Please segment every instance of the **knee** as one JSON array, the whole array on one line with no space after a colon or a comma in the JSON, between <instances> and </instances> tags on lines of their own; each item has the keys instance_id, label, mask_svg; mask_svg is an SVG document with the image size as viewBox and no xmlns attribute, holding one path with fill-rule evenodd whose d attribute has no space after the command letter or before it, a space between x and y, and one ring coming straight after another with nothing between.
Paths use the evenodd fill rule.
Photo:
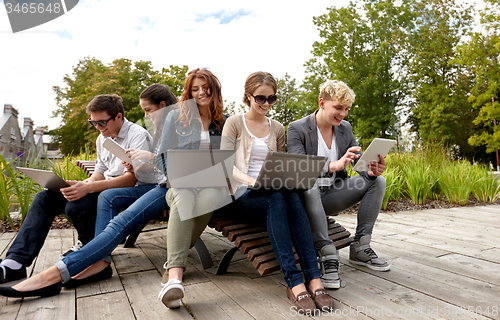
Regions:
<instances>
[{"instance_id":1,"label":"knee","mask_svg":"<svg viewBox=\"0 0 500 320\"><path fill-rule=\"evenodd\" d=\"M269 202L272 203L284 203L285 201L285 196L280 192L273 192L270 198L269 197Z\"/></svg>"},{"instance_id":2,"label":"knee","mask_svg":"<svg viewBox=\"0 0 500 320\"><path fill-rule=\"evenodd\" d=\"M98 202L97 202L100 206L104 205L109 206L113 205L113 201L115 197L112 189L108 189L101 192L98 197Z\"/></svg>"},{"instance_id":3,"label":"knee","mask_svg":"<svg viewBox=\"0 0 500 320\"><path fill-rule=\"evenodd\" d=\"M37 205L43 203L45 203L50 200L49 193L51 191L47 190L42 190L36 194L32 202L32 205Z\"/></svg>"},{"instance_id":4,"label":"knee","mask_svg":"<svg viewBox=\"0 0 500 320\"><path fill-rule=\"evenodd\" d=\"M375 182L374 184L376 188L381 190L385 190L386 186L386 179L382 176L378 176L376 180L375 178Z\"/></svg>"}]
</instances>

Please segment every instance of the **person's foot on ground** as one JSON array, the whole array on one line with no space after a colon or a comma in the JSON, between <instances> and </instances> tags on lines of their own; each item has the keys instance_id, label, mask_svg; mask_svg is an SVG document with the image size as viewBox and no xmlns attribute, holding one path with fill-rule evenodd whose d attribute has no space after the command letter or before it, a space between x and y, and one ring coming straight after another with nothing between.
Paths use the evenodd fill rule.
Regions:
<instances>
[{"instance_id":1,"label":"person's foot on ground","mask_svg":"<svg viewBox=\"0 0 500 320\"><path fill-rule=\"evenodd\" d=\"M318 252L318 261L320 265L321 275L321 281L324 287L328 289L336 289L340 288L339 267L339 258L338 253L334 245L328 245L321 248Z\"/></svg>"},{"instance_id":2,"label":"person's foot on ground","mask_svg":"<svg viewBox=\"0 0 500 320\"><path fill-rule=\"evenodd\" d=\"M351 243L350 248L350 254L349 261L354 264L368 267L370 269L378 271L386 271L390 270L390 265L385 261L379 258L375 252L370 248L371 235L366 235L361 237L358 241Z\"/></svg>"}]
</instances>

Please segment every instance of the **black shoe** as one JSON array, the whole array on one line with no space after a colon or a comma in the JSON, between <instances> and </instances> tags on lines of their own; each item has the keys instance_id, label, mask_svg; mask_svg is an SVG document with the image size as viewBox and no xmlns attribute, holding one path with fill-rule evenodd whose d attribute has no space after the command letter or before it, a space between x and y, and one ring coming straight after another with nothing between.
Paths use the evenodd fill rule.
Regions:
<instances>
[{"instance_id":1,"label":"black shoe","mask_svg":"<svg viewBox=\"0 0 500 320\"><path fill-rule=\"evenodd\" d=\"M91 276L81 279L71 279L62 285L63 287L68 288L74 288L81 285L88 283L94 282L111 278L113 273L113 271L110 265L109 265L99 272Z\"/></svg>"},{"instance_id":2,"label":"black shoe","mask_svg":"<svg viewBox=\"0 0 500 320\"><path fill-rule=\"evenodd\" d=\"M23 279L27 277L26 268L24 266L17 270L10 269L9 267L4 266L0 266L0 284L9 282Z\"/></svg>"},{"instance_id":3,"label":"black shoe","mask_svg":"<svg viewBox=\"0 0 500 320\"><path fill-rule=\"evenodd\" d=\"M0 287L0 295L8 297L16 297L20 298L27 297L47 297L59 294L61 290L62 285L60 281L56 283L39 289L28 291L18 291L10 287Z\"/></svg>"}]
</instances>

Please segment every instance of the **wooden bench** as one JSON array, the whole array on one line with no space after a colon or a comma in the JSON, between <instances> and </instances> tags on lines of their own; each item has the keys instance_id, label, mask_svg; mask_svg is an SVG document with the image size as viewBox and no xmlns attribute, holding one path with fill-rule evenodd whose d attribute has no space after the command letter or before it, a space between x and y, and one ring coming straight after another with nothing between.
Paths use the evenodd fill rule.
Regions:
<instances>
[{"instance_id":1,"label":"wooden bench","mask_svg":"<svg viewBox=\"0 0 500 320\"><path fill-rule=\"evenodd\" d=\"M269 239L266 226L264 223L259 224L239 221L233 216L229 217L219 217L215 214L209 222L209 226L220 232L229 240L233 242L235 246L225 253L218 266L206 271L217 274L222 274L226 273L231 260L238 249L247 256L247 259L252 262L253 266L262 276L280 269L279 265ZM353 240L349 231L347 230L333 219L328 217L328 224L329 236L338 250L349 245ZM298 257L295 253L296 263L300 262Z\"/></svg>"},{"instance_id":2,"label":"wooden bench","mask_svg":"<svg viewBox=\"0 0 500 320\"><path fill-rule=\"evenodd\" d=\"M277 261L269 239L266 226L264 222L247 222L239 220L233 215L229 215L226 210L221 210L216 212L209 222L209 226L222 233L229 241L233 242L235 246L227 251L217 266L214 266L211 255L200 237L195 244L195 248L205 271L216 274L222 274L226 273L234 254L239 250L244 254L258 272L263 275L279 270L279 265ZM328 223L329 237L334 243L337 249L347 247L353 240L349 231L347 230L332 218L328 218ZM154 231L167 228L168 225L164 227L154 228L143 231L142 229L130 234L123 247L134 247L135 242L140 233ZM76 164L80 167L90 176L94 170L95 162L78 160ZM168 211L162 215L168 217ZM297 264L299 260L297 255L295 255Z\"/></svg>"}]
</instances>

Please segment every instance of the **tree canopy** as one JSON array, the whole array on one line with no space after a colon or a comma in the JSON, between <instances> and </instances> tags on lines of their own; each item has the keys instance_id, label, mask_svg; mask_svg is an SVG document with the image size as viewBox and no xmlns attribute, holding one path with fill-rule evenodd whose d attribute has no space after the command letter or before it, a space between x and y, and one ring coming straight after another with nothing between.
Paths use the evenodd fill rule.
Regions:
<instances>
[{"instance_id":1,"label":"tree canopy","mask_svg":"<svg viewBox=\"0 0 500 320\"><path fill-rule=\"evenodd\" d=\"M184 81L188 67L171 66L160 71L154 70L150 61L137 61L133 63L128 59L118 59L107 65L94 58L86 57L78 62L71 75L65 75L63 80L66 86L62 87L57 86L53 87L56 97L57 108L52 115L62 117L63 124L53 131L54 135L54 141L59 147L63 154L78 154L86 147L92 150L96 149L94 144L99 132L87 123L88 115L85 111L87 105L95 95L116 93L122 97L125 110L125 117L133 123L143 118L143 112L139 104L139 93L153 83L167 84L177 97L182 93Z\"/></svg>"},{"instance_id":2,"label":"tree canopy","mask_svg":"<svg viewBox=\"0 0 500 320\"><path fill-rule=\"evenodd\" d=\"M306 92L300 100L310 105L301 110L313 111L317 108L318 86L322 81L335 79L343 81L351 87L356 94L356 99L346 119L352 123L354 132L360 139L361 144L369 143L374 137L393 137L397 135L398 112L402 108L407 86L402 67L408 58L402 44L396 36L400 28L409 28L411 21L408 2L404 0L401 5L396 5L394 0L376 1L352 2L345 8L329 8L327 13L312 19L318 28L321 40L314 43L312 52L314 57L306 63L307 71L310 75L306 78L302 87Z\"/></svg>"}]
</instances>

